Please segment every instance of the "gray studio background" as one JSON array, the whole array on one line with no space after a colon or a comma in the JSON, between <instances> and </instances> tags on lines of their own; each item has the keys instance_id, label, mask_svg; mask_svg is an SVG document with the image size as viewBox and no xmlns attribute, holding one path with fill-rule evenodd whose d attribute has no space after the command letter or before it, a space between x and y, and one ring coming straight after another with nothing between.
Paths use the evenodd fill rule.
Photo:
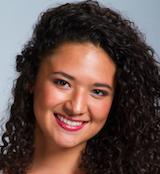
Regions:
<instances>
[{"instance_id":1,"label":"gray studio background","mask_svg":"<svg viewBox=\"0 0 160 174\"><path fill-rule=\"evenodd\" d=\"M13 81L16 77L15 68L15 58L16 54L20 53L23 45L31 35L32 31L32 27L34 23L35 23L40 12L44 11L49 7L68 2L76 2L72 0L10 0L0 0L0 119L6 115L7 106L9 101L12 102L11 88L12 88ZM118 9L125 16L129 18L134 21L138 26L142 32L146 34L148 44L152 46L160 57L160 0L103 0L99 0L100 3L106 6L108 6L114 9Z\"/></svg>"}]
</instances>

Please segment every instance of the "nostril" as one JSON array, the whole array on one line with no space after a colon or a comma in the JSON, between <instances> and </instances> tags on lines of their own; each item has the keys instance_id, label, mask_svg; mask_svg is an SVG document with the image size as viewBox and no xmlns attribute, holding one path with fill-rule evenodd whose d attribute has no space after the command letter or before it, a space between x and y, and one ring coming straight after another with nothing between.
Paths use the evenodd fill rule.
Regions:
<instances>
[{"instance_id":1,"label":"nostril","mask_svg":"<svg viewBox=\"0 0 160 174\"><path fill-rule=\"evenodd\" d=\"M64 104L64 111L69 115L77 116L79 115L83 115L86 111L87 109L85 101L86 103L86 101L83 96L85 95L80 92L75 92L77 93L74 93L70 99L71 100L66 101Z\"/></svg>"}]
</instances>

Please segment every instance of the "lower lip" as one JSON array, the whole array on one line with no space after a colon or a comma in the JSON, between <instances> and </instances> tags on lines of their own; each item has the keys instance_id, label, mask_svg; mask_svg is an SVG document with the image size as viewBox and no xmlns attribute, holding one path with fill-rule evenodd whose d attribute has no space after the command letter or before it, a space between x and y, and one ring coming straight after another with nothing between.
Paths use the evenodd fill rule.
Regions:
<instances>
[{"instance_id":1,"label":"lower lip","mask_svg":"<svg viewBox=\"0 0 160 174\"><path fill-rule=\"evenodd\" d=\"M77 131L83 128L86 124L86 123L81 124L83 125L76 126L72 126L68 125L61 121L56 117L55 118L56 120L61 127L66 130L71 131Z\"/></svg>"}]
</instances>

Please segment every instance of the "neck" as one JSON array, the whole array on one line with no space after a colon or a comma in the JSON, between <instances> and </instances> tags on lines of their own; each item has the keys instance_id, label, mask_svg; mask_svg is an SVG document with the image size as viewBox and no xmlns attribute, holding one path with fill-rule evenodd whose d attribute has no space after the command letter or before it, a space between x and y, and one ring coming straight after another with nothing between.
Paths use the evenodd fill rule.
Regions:
<instances>
[{"instance_id":1,"label":"neck","mask_svg":"<svg viewBox=\"0 0 160 174\"><path fill-rule=\"evenodd\" d=\"M64 174L84 174L79 168L79 166L81 162L81 155L83 148L84 150L84 145L82 146L80 146L69 148L58 147L54 142L48 142L51 141L46 138L45 139L41 137L36 137L35 142L35 150L33 160L33 165L28 174L33 174L31 173L38 174L40 173L43 174L59 173Z\"/></svg>"}]
</instances>

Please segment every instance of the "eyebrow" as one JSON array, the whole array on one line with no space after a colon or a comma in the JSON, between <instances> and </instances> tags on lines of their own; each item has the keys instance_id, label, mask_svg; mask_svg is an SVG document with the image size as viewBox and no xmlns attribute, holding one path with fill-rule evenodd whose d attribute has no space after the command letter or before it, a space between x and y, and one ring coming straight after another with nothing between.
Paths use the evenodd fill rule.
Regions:
<instances>
[{"instance_id":1,"label":"eyebrow","mask_svg":"<svg viewBox=\"0 0 160 174\"><path fill-rule=\"evenodd\" d=\"M61 71L57 72L52 73L54 74L59 74L71 80L75 80L76 79L72 76L65 73Z\"/></svg>"},{"instance_id":2,"label":"eyebrow","mask_svg":"<svg viewBox=\"0 0 160 174\"><path fill-rule=\"evenodd\" d=\"M59 74L71 80L75 81L75 78L72 76L65 73L61 71L57 71L59 72L55 72L52 74ZM98 87L104 87L109 88L112 92L112 88L106 83L96 83L94 84L93 85L93 86Z\"/></svg>"},{"instance_id":3,"label":"eyebrow","mask_svg":"<svg viewBox=\"0 0 160 174\"><path fill-rule=\"evenodd\" d=\"M93 86L98 87L104 87L109 88L112 92L112 88L106 83L96 83L94 84L93 85Z\"/></svg>"}]
</instances>

